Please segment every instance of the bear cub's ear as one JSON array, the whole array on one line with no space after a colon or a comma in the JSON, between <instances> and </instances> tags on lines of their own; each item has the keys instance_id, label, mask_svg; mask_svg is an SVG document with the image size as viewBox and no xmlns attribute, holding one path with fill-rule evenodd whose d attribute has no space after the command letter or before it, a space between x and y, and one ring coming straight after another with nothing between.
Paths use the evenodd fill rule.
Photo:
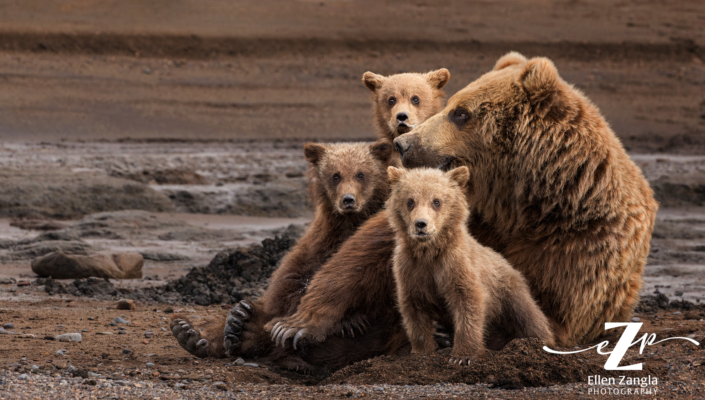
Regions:
<instances>
[{"instance_id":1,"label":"bear cub's ear","mask_svg":"<svg viewBox=\"0 0 705 400\"><path fill-rule=\"evenodd\" d=\"M427 78L429 82L434 89L442 89L446 85L450 78L450 74L449 70L445 68L443 68L433 71L427 73Z\"/></svg>"},{"instance_id":2,"label":"bear cub's ear","mask_svg":"<svg viewBox=\"0 0 705 400\"><path fill-rule=\"evenodd\" d=\"M497 62L492 70L497 71L512 65L522 64L527 62L527 58L515 51L512 51L501 57Z\"/></svg>"},{"instance_id":3,"label":"bear cub's ear","mask_svg":"<svg viewBox=\"0 0 705 400\"><path fill-rule=\"evenodd\" d=\"M376 93L377 90L381 88L386 78L384 76L373 73L369 71L363 74L362 80L364 84L371 92Z\"/></svg>"},{"instance_id":4,"label":"bear cub's ear","mask_svg":"<svg viewBox=\"0 0 705 400\"><path fill-rule=\"evenodd\" d=\"M307 161L312 164L315 165L321 160L326 151L326 146L316 143L306 143L304 146L304 154Z\"/></svg>"},{"instance_id":5,"label":"bear cub's ear","mask_svg":"<svg viewBox=\"0 0 705 400\"><path fill-rule=\"evenodd\" d=\"M388 170L388 175L390 183L393 185L397 183L405 173L406 172L402 169L397 168L392 166L389 166L387 172Z\"/></svg>"},{"instance_id":6,"label":"bear cub's ear","mask_svg":"<svg viewBox=\"0 0 705 400\"><path fill-rule=\"evenodd\" d=\"M460 187L464 187L467 183L469 179L469 170L467 166L462 166L449 171L447 174L451 180L457 183Z\"/></svg>"},{"instance_id":7,"label":"bear cub's ear","mask_svg":"<svg viewBox=\"0 0 705 400\"><path fill-rule=\"evenodd\" d=\"M374 158L378 160L384 164L388 164L393 156L393 150L392 146L389 142L385 141L378 141L371 144L370 147L370 152Z\"/></svg>"}]
</instances>

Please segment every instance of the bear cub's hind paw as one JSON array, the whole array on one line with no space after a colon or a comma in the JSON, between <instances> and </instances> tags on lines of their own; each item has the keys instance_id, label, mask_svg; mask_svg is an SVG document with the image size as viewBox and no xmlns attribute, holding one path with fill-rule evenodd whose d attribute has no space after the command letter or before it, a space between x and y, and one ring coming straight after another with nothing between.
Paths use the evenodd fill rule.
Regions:
<instances>
[{"instance_id":1,"label":"bear cub's hind paw","mask_svg":"<svg viewBox=\"0 0 705 400\"><path fill-rule=\"evenodd\" d=\"M241 349L243 340L242 335L243 331L243 327L251 318L254 314L255 310L254 306L245 300L242 300L231 309L227 318L224 330L224 345L226 355L231 357L239 354Z\"/></svg>"},{"instance_id":2,"label":"bear cub's hind paw","mask_svg":"<svg viewBox=\"0 0 705 400\"><path fill-rule=\"evenodd\" d=\"M201 337L201 333L196 328L191 326L186 320L180 318L176 318L171 321L170 327L173 335L177 340L180 346L193 355L200 358L204 358L208 356L208 340Z\"/></svg>"}]
</instances>

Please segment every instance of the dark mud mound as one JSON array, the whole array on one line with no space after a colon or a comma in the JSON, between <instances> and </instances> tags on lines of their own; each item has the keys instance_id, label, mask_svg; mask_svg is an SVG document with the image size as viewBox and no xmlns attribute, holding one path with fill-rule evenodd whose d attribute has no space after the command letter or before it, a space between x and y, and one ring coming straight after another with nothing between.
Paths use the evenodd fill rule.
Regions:
<instances>
[{"instance_id":1,"label":"dark mud mound","mask_svg":"<svg viewBox=\"0 0 705 400\"><path fill-rule=\"evenodd\" d=\"M194 268L186 275L170 283L164 288L165 292L175 292L180 294L184 302L205 305L224 303L234 303L246 297L258 297L268 285L268 280L282 258L295 242L287 236L264 240L261 244L219 253L206 267Z\"/></svg>"},{"instance_id":2,"label":"dark mud mound","mask_svg":"<svg viewBox=\"0 0 705 400\"><path fill-rule=\"evenodd\" d=\"M555 355L544 351L542 342L537 339L515 339L499 352L492 352L468 366L449 365L450 349L431 355L385 356L356 363L337 372L325 380L320 384L376 384L409 385L429 385L441 382L473 384L482 383L489 384L494 387L506 389L520 389L526 387L539 387L578 382L586 382L589 375L611 376L604 368L605 359L594 351L573 355ZM665 371L665 361L650 362L644 370L634 375L643 376L661 374Z\"/></svg>"},{"instance_id":3,"label":"dark mud mound","mask_svg":"<svg viewBox=\"0 0 705 400\"><path fill-rule=\"evenodd\" d=\"M220 304L233 304L245 298L258 298L269 284L269 279L283 257L295 243L288 235L263 240L262 243L219 253L214 258L206 267L195 267L186 275L170 282L162 287L138 289L117 289L108 280L92 278L86 279L78 279L67 285L48 279L37 279L35 285L44 285L47 292L51 294L72 294L78 296L89 296L104 299L112 299L116 296L147 302L179 303L203 305Z\"/></svg>"},{"instance_id":4,"label":"dark mud mound","mask_svg":"<svg viewBox=\"0 0 705 400\"><path fill-rule=\"evenodd\" d=\"M50 278L39 278L33 284L40 285L44 285L45 291L50 294L71 294L77 296L85 296L94 297L100 299L113 299L119 292L109 280L100 278L91 277L86 279L76 279L70 285L65 285Z\"/></svg>"}]
</instances>

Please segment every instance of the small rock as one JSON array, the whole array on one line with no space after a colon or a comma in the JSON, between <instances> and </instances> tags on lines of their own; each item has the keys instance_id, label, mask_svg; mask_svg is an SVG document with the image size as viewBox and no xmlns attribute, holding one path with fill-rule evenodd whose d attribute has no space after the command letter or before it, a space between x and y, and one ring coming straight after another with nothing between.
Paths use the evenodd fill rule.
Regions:
<instances>
[{"instance_id":1,"label":"small rock","mask_svg":"<svg viewBox=\"0 0 705 400\"><path fill-rule=\"evenodd\" d=\"M32 339L36 338L36 335L32 334L22 334L17 337L19 338L27 338Z\"/></svg>"},{"instance_id":2,"label":"small rock","mask_svg":"<svg viewBox=\"0 0 705 400\"><path fill-rule=\"evenodd\" d=\"M36 365L32 365L31 369L33 370L31 371L35 371L39 370L39 367Z\"/></svg>"},{"instance_id":3,"label":"small rock","mask_svg":"<svg viewBox=\"0 0 705 400\"><path fill-rule=\"evenodd\" d=\"M56 352L57 355L66 355L68 352L68 350L66 349L61 349Z\"/></svg>"},{"instance_id":4,"label":"small rock","mask_svg":"<svg viewBox=\"0 0 705 400\"><path fill-rule=\"evenodd\" d=\"M134 300L122 299L118 301L117 305L117 309L124 310L136 310L136 306Z\"/></svg>"},{"instance_id":5,"label":"small rock","mask_svg":"<svg viewBox=\"0 0 705 400\"><path fill-rule=\"evenodd\" d=\"M257 368L259 367L259 365L255 363L244 363L243 366Z\"/></svg>"},{"instance_id":6,"label":"small rock","mask_svg":"<svg viewBox=\"0 0 705 400\"><path fill-rule=\"evenodd\" d=\"M245 365L245 363L244 359L240 358L237 358L234 362L235 365L241 366Z\"/></svg>"},{"instance_id":7,"label":"small rock","mask_svg":"<svg viewBox=\"0 0 705 400\"><path fill-rule=\"evenodd\" d=\"M123 330L122 330L118 332L118 336L119 335L127 334L127 332Z\"/></svg>"},{"instance_id":8,"label":"small rock","mask_svg":"<svg viewBox=\"0 0 705 400\"><path fill-rule=\"evenodd\" d=\"M56 340L56 337L51 335L47 335L42 339L47 340Z\"/></svg>"},{"instance_id":9,"label":"small rock","mask_svg":"<svg viewBox=\"0 0 705 400\"><path fill-rule=\"evenodd\" d=\"M156 365L154 363L148 362L146 364L147 369L148 368L152 368Z\"/></svg>"},{"instance_id":10,"label":"small rock","mask_svg":"<svg viewBox=\"0 0 705 400\"><path fill-rule=\"evenodd\" d=\"M154 336L154 333L152 331L148 331L144 333L145 338L150 338Z\"/></svg>"},{"instance_id":11,"label":"small rock","mask_svg":"<svg viewBox=\"0 0 705 400\"><path fill-rule=\"evenodd\" d=\"M683 314L679 311L676 311L671 314L673 315L679 315Z\"/></svg>"},{"instance_id":12,"label":"small rock","mask_svg":"<svg viewBox=\"0 0 705 400\"><path fill-rule=\"evenodd\" d=\"M124 354L128 354L132 353L132 351L128 349L123 349L122 352Z\"/></svg>"},{"instance_id":13,"label":"small rock","mask_svg":"<svg viewBox=\"0 0 705 400\"><path fill-rule=\"evenodd\" d=\"M214 385L217 389L224 391L227 391L228 389L224 382L218 382L214 383Z\"/></svg>"},{"instance_id":14,"label":"small rock","mask_svg":"<svg viewBox=\"0 0 705 400\"><path fill-rule=\"evenodd\" d=\"M113 335L113 332L97 332L96 335Z\"/></svg>"},{"instance_id":15,"label":"small rock","mask_svg":"<svg viewBox=\"0 0 705 400\"><path fill-rule=\"evenodd\" d=\"M112 321L109 323L109 326L116 326L117 324L116 322Z\"/></svg>"},{"instance_id":16,"label":"small rock","mask_svg":"<svg viewBox=\"0 0 705 400\"><path fill-rule=\"evenodd\" d=\"M113 321L116 323L121 324L127 324L131 323L129 321L124 319L120 317L116 317Z\"/></svg>"},{"instance_id":17,"label":"small rock","mask_svg":"<svg viewBox=\"0 0 705 400\"><path fill-rule=\"evenodd\" d=\"M83 384L88 385L96 386L97 382L95 379L84 379Z\"/></svg>"},{"instance_id":18,"label":"small rock","mask_svg":"<svg viewBox=\"0 0 705 400\"><path fill-rule=\"evenodd\" d=\"M67 371L70 373L72 373L77 370L76 369L74 366L70 365L69 366L67 369Z\"/></svg>"},{"instance_id":19,"label":"small rock","mask_svg":"<svg viewBox=\"0 0 705 400\"><path fill-rule=\"evenodd\" d=\"M96 318L92 317L88 317L87 320L92 321L96 320Z\"/></svg>"},{"instance_id":20,"label":"small rock","mask_svg":"<svg viewBox=\"0 0 705 400\"><path fill-rule=\"evenodd\" d=\"M30 282L28 281L21 281L17 283L17 286L20 287L29 286L30 284Z\"/></svg>"},{"instance_id":21,"label":"small rock","mask_svg":"<svg viewBox=\"0 0 705 400\"><path fill-rule=\"evenodd\" d=\"M166 331L168 330L164 327L162 327L161 329L162 331Z\"/></svg>"},{"instance_id":22,"label":"small rock","mask_svg":"<svg viewBox=\"0 0 705 400\"><path fill-rule=\"evenodd\" d=\"M640 320L640 318L638 317L632 317L632 322L639 322Z\"/></svg>"},{"instance_id":23,"label":"small rock","mask_svg":"<svg viewBox=\"0 0 705 400\"><path fill-rule=\"evenodd\" d=\"M169 314L174 313L174 311L172 307L167 307L164 311L165 314Z\"/></svg>"},{"instance_id":24,"label":"small rock","mask_svg":"<svg viewBox=\"0 0 705 400\"><path fill-rule=\"evenodd\" d=\"M29 376L26 374L22 374L18 376L18 379L25 380L29 380Z\"/></svg>"},{"instance_id":25,"label":"small rock","mask_svg":"<svg viewBox=\"0 0 705 400\"><path fill-rule=\"evenodd\" d=\"M66 326L64 325L57 325L57 328L63 328Z\"/></svg>"},{"instance_id":26,"label":"small rock","mask_svg":"<svg viewBox=\"0 0 705 400\"><path fill-rule=\"evenodd\" d=\"M0 328L0 334L11 334L11 332L4 329L5 328Z\"/></svg>"},{"instance_id":27,"label":"small rock","mask_svg":"<svg viewBox=\"0 0 705 400\"><path fill-rule=\"evenodd\" d=\"M81 333L69 333L65 334L57 335L56 339L59 341L64 342L80 342L82 341L82 337Z\"/></svg>"},{"instance_id":28,"label":"small rock","mask_svg":"<svg viewBox=\"0 0 705 400\"><path fill-rule=\"evenodd\" d=\"M14 328L14 324L12 323L5 323L3 326L4 329L12 329Z\"/></svg>"}]
</instances>

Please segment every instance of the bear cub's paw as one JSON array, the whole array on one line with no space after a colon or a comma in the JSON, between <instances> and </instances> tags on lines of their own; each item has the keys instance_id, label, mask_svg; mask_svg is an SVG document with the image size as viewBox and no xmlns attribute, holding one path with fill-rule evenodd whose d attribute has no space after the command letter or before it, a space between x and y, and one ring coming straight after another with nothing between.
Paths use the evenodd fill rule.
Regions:
<instances>
[{"instance_id":1,"label":"bear cub's paw","mask_svg":"<svg viewBox=\"0 0 705 400\"><path fill-rule=\"evenodd\" d=\"M465 366L470 365L470 364L475 362L477 358L470 356L454 356L456 357L451 357L449 360L449 364Z\"/></svg>"},{"instance_id":2,"label":"bear cub's paw","mask_svg":"<svg viewBox=\"0 0 705 400\"><path fill-rule=\"evenodd\" d=\"M185 319L175 316L170 325L171 330L173 335L177 340L180 346L193 355L200 358L204 358L208 356L208 347L209 343L207 339L201 337L201 332L196 327L192 327Z\"/></svg>"},{"instance_id":3,"label":"bear cub's paw","mask_svg":"<svg viewBox=\"0 0 705 400\"><path fill-rule=\"evenodd\" d=\"M228 315L224 329L224 342L225 352L228 357L232 357L238 355L241 351L244 340L242 336L245 326L250 320L254 316L255 308L253 304L245 300L242 300L231 309Z\"/></svg>"}]
</instances>

